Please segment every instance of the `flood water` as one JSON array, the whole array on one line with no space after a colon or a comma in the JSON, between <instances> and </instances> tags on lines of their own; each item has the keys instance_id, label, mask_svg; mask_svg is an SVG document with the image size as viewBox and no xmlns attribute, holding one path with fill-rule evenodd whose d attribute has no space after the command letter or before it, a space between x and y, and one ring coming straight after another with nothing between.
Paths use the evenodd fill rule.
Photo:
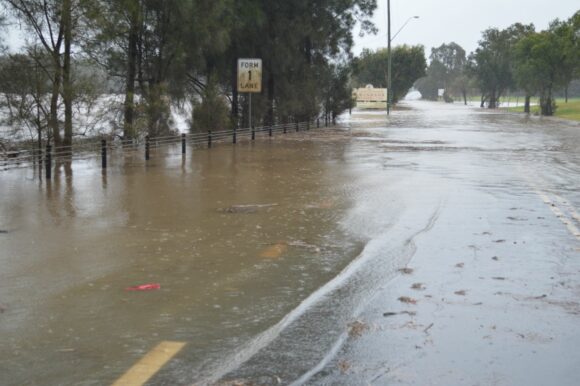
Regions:
<instances>
[{"instance_id":1,"label":"flood water","mask_svg":"<svg viewBox=\"0 0 580 386\"><path fill-rule=\"evenodd\" d=\"M57 165L52 181L44 181L33 168L0 172L0 230L0 279L0 385L110 385L161 341L185 342L185 348L151 380L149 384L184 385L250 377L264 384L304 382L321 369L346 340L347 327L377 289L393 278L415 253L414 237L429 230L442 211L450 209L449 190L476 189L494 192L505 190L524 195L531 184L558 191L572 209L580 206L580 178L580 157L574 125L552 121L548 132L543 121L510 115L485 113L467 108L415 102L386 120L383 113L357 113L343 117L337 129L276 136L275 140L259 139L255 143L221 144L211 149L190 149L184 159L176 146L156 149L147 165L140 154L114 154L104 174L97 159ZM158 291L127 291L128 287L152 283L161 285Z\"/></svg>"}]
</instances>

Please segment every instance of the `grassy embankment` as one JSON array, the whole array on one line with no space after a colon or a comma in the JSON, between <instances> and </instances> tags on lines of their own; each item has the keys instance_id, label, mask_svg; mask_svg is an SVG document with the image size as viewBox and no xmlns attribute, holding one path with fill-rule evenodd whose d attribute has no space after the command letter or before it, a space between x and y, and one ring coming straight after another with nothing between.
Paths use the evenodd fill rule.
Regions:
<instances>
[{"instance_id":1,"label":"grassy embankment","mask_svg":"<svg viewBox=\"0 0 580 386\"><path fill-rule=\"evenodd\" d=\"M556 101L557 107L555 115L556 117L571 120L580 121L580 98L569 99L567 104L563 98L557 98ZM532 99L532 104L536 104L535 106L531 106L531 114L538 115L540 110L539 106L537 104L540 102L536 99ZM506 110L513 112L523 112L523 103L521 106L515 107L506 108Z\"/></svg>"}]
</instances>

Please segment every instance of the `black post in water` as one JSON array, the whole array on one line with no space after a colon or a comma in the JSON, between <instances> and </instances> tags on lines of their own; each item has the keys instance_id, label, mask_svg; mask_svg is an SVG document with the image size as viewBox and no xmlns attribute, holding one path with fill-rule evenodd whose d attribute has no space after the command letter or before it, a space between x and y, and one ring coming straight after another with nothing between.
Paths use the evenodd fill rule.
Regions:
<instances>
[{"instance_id":1,"label":"black post in water","mask_svg":"<svg viewBox=\"0 0 580 386\"><path fill-rule=\"evenodd\" d=\"M254 141L255 139L255 128L256 127L252 126L251 133L251 140Z\"/></svg>"},{"instance_id":2,"label":"black post in water","mask_svg":"<svg viewBox=\"0 0 580 386\"><path fill-rule=\"evenodd\" d=\"M310 120L308 120L307 123L307 131L311 130L310 129Z\"/></svg>"},{"instance_id":3,"label":"black post in water","mask_svg":"<svg viewBox=\"0 0 580 386\"><path fill-rule=\"evenodd\" d=\"M102 169L106 169L107 167L107 153L106 140L104 139L102 139L101 144L101 151L102 165Z\"/></svg>"},{"instance_id":4,"label":"black post in water","mask_svg":"<svg viewBox=\"0 0 580 386\"><path fill-rule=\"evenodd\" d=\"M237 142L237 130L234 126L233 133L233 144L236 144Z\"/></svg>"},{"instance_id":5,"label":"black post in water","mask_svg":"<svg viewBox=\"0 0 580 386\"><path fill-rule=\"evenodd\" d=\"M286 134L287 132L287 125L284 124L283 127L283 134Z\"/></svg>"},{"instance_id":6,"label":"black post in water","mask_svg":"<svg viewBox=\"0 0 580 386\"><path fill-rule=\"evenodd\" d=\"M208 130L208 148L211 148L212 146L212 134L211 130Z\"/></svg>"},{"instance_id":7,"label":"black post in water","mask_svg":"<svg viewBox=\"0 0 580 386\"><path fill-rule=\"evenodd\" d=\"M269 127L269 137L272 137L273 133L273 127L271 124Z\"/></svg>"},{"instance_id":8,"label":"black post in water","mask_svg":"<svg viewBox=\"0 0 580 386\"><path fill-rule=\"evenodd\" d=\"M148 134L145 138L146 139L145 146L145 159L147 162L150 158L150 138Z\"/></svg>"},{"instance_id":9,"label":"black post in water","mask_svg":"<svg viewBox=\"0 0 580 386\"><path fill-rule=\"evenodd\" d=\"M181 137L182 151L182 155L185 155L186 153L186 134L182 132Z\"/></svg>"},{"instance_id":10,"label":"black post in water","mask_svg":"<svg viewBox=\"0 0 580 386\"><path fill-rule=\"evenodd\" d=\"M317 118L317 128L320 128L320 118Z\"/></svg>"},{"instance_id":11,"label":"black post in water","mask_svg":"<svg viewBox=\"0 0 580 386\"><path fill-rule=\"evenodd\" d=\"M45 163L46 179L49 180L51 179L52 158L51 151L52 153L52 148L49 143L48 145L47 143L46 150L45 159Z\"/></svg>"},{"instance_id":12,"label":"black post in water","mask_svg":"<svg viewBox=\"0 0 580 386\"><path fill-rule=\"evenodd\" d=\"M299 124L300 123L296 122L296 129L295 127L296 132L299 132L300 129Z\"/></svg>"}]
</instances>

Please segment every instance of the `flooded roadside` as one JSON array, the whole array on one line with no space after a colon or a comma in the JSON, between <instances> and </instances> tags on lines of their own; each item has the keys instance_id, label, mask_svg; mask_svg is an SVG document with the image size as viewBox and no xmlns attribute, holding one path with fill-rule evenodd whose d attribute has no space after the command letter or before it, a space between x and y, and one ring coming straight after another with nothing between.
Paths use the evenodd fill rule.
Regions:
<instances>
[{"instance_id":1,"label":"flooded roadside","mask_svg":"<svg viewBox=\"0 0 580 386\"><path fill-rule=\"evenodd\" d=\"M61 169L50 183L36 181L29 169L2 174L1 226L11 230L0 239L1 259L0 302L5 309L0 321L2 384L101 384L113 381L161 339L189 342L182 356L191 372L179 382L186 384L205 372L203 368L251 337L276 323L303 299L343 268L361 249L365 240L345 234L337 223L352 199L343 193L350 183L341 166L345 144L316 144L291 140L282 142L242 144L237 147L223 146L207 151L196 151L183 163L181 157L158 154L146 168L137 160L125 159L125 165L110 168L104 177L96 165L86 164ZM146 283L160 283L160 290L148 292L126 292L127 287Z\"/></svg>"}]
</instances>

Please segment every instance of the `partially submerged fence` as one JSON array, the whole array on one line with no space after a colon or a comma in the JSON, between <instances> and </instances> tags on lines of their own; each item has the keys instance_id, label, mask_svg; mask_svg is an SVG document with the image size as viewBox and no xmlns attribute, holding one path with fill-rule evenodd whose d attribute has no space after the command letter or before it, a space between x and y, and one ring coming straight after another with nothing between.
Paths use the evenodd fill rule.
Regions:
<instances>
[{"instance_id":1,"label":"partially submerged fence","mask_svg":"<svg viewBox=\"0 0 580 386\"><path fill-rule=\"evenodd\" d=\"M149 161L151 157L151 149L172 145L181 144L181 154L185 155L188 147L202 147L211 148L214 144L228 142L235 144L242 139L253 141L259 136L266 137L272 137L276 134L285 134L293 132L307 131L313 128L320 128L321 124L320 118L313 121L300 122L248 128L207 132L156 137L146 136L142 139L128 141L99 139L81 142L68 146L54 147L48 144L42 149L32 148L14 149L0 153L0 171L33 166L43 168L46 179L51 179L53 163L63 161L83 160L101 158L101 168L106 169L108 165L108 160L112 152L142 152L145 161ZM323 125L328 126L329 122L325 120Z\"/></svg>"}]
</instances>

